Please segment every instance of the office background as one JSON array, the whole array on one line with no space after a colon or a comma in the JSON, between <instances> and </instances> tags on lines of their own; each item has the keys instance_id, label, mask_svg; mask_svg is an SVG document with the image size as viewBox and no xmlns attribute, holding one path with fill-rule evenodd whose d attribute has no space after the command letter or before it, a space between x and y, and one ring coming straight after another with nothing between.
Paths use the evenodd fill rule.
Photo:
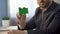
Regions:
<instances>
[{"instance_id":1,"label":"office background","mask_svg":"<svg viewBox=\"0 0 60 34\"><path fill-rule=\"evenodd\" d=\"M17 21L16 14L18 12L18 8L21 7L25 7L29 9L28 11L30 12L27 14L26 21L27 21L34 15L36 7L38 7L37 2L36 4L36 0L0 0L0 26L2 26L2 17L5 16L9 16L11 18L10 21L10 25L17 25ZM60 3L60 0L53 0L56 1L58 3Z\"/></svg>"}]
</instances>

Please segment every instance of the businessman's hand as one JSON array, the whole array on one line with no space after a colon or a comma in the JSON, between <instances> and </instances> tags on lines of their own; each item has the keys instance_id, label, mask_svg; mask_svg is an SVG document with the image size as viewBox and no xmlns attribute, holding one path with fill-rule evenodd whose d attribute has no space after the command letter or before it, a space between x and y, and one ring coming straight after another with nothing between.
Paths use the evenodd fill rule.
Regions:
<instances>
[{"instance_id":1,"label":"businessman's hand","mask_svg":"<svg viewBox=\"0 0 60 34\"><path fill-rule=\"evenodd\" d=\"M7 33L8 34L26 34L28 32L24 31L16 30L12 30Z\"/></svg>"},{"instance_id":2,"label":"businessman's hand","mask_svg":"<svg viewBox=\"0 0 60 34\"><path fill-rule=\"evenodd\" d=\"M26 15L25 14L19 15L19 13L17 13L18 24L23 28L21 29L24 29L25 23Z\"/></svg>"}]
</instances>

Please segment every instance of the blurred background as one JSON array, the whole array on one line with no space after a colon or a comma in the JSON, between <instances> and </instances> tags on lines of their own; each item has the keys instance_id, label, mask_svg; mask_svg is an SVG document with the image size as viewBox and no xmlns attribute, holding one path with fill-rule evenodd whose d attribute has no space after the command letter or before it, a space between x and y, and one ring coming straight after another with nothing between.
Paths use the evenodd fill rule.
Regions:
<instances>
[{"instance_id":1,"label":"blurred background","mask_svg":"<svg viewBox=\"0 0 60 34\"><path fill-rule=\"evenodd\" d=\"M16 26L18 21L17 20L16 15L19 10L17 9L20 7L24 7L28 8L28 12L29 11L27 15L26 16L26 21L28 21L31 17L32 19L33 14L34 16L35 10L38 6L36 0L0 0L0 28L2 25L2 17L7 16L11 17L10 18L10 25L15 26ZM60 3L60 0L54 0L55 2Z\"/></svg>"}]
</instances>

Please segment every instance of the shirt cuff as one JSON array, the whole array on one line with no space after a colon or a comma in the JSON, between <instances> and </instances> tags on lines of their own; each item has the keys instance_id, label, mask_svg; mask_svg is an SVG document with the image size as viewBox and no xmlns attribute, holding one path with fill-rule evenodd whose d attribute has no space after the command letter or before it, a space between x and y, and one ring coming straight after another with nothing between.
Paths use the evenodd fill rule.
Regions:
<instances>
[{"instance_id":1,"label":"shirt cuff","mask_svg":"<svg viewBox=\"0 0 60 34\"><path fill-rule=\"evenodd\" d=\"M20 29L24 29L24 27L22 27L22 26L18 24L18 25Z\"/></svg>"}]
</instances>

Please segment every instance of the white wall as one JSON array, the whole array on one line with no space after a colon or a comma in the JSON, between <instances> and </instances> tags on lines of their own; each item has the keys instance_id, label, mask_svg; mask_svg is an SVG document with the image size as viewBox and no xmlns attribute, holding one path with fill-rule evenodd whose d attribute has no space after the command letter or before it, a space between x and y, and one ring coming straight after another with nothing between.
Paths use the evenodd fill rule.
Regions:
<instances>
[{"instance_id":1,"label":"white wall","mask_svg":"<svg viewBox=\"0 0 60 34\"><path fill-rule=\"evenodd\" d=\"M29 11L29 13L32 11L31 0L30 1L28 0L9 0L10 2L9 1L10 7L10 15L11 17L16 17L16 13L20 10L17 9L20 7L27 7ZM12 15L13 15L14 16L12 16Z\"/></svg>"}]
</instances>

